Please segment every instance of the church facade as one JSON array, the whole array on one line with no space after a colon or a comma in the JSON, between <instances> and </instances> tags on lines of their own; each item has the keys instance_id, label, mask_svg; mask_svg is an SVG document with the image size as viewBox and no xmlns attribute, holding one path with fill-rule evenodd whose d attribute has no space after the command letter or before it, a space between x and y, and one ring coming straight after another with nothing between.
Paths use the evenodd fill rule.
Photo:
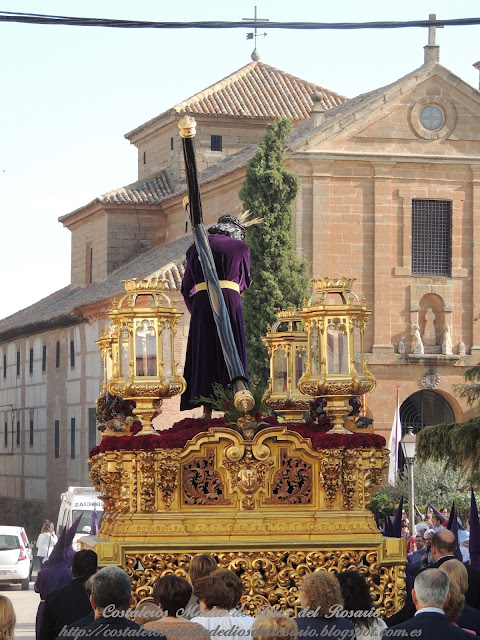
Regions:
<instances>
[{"instance_id":1,"label":"church facade","mask_svg":"<svg viewBox=\"0 0 480 640\"><path fill-rule=\"evenodd\" d=\"M138 148L138 181L104 195L59 219L72 233L72 285L0 322L0 426L5 426L0 443L0 502L6 510L57 517L59 493L69 485L88 484L88 452L98 439L93 412L102 376L100 356L95 340L106 325L106 312L113 297L123 289L120 280L166 273L170 295L184 313L175 344L175 359L183 364L189 319L179 293L186 250L191 242L191 232L181 204L185 189L178 121L186 112L197 119L197 152L205 220L208 225L222 213L238 214L242 207L237 195L245 177L245 168L265 130L266 124L283 115L295 121L286 156L287 167L299 176L300 188L295 204L293 231L297 253L309 262L312 278L341 276L356 277L355 290L373 311L366 333L366 357L378 387L367 399L367 414L373 417L376 431L388 437L394 415L397 384L400 392L402 422L417 429L439 422L462 421L474 413L454 394L454 385L462 381L464 370L480 358L480 325L475 323L480 275L479 223L480 205L480 93L438 63L436 47L426 47L426 62L418 69L390 85L351 100L256 61L125 135ZM177 397L165 403L158 423L165 427L180 418Z\"/></svg>"}]
</instances>

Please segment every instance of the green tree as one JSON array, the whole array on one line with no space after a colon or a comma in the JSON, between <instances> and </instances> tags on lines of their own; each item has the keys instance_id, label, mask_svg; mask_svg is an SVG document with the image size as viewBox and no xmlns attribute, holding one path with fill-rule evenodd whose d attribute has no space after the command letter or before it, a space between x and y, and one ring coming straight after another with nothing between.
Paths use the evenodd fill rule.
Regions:
<instances>
[{"instance_id":1,"label":"green tree","mask_svg":"<svg viewBox=\"0 0 480 640\"><path fill-rule=\"evenodd\" d=\"M424 462L415 462L414 469L414 480L415 504L417 508L415 522L420 521L420 515L425 513L428 501L438 509L445 507L449 510L454 500L457 511L464 522L469 511L470 503L470 493L463 490L464 478L461 472L450 468L445 469L445 460L436 461L428 460ZM408 476L406 472L397 474L396 497L393 487L389 484L381 486L372 497L371 511L377 511L381 517L393 514L393 503L396 498L397 506L402 494L405 500L404 507L408 512L407 502L408 496Z\"/></svg>"},{"instance_id":2,"label":"green tree","mask_svg":"<svg viewBox=\"0 0 480 640\"><path fill-rule=\"evenodd\" d=\"M463 423L440 424L426 427L420 431L417 437L417 450L419 461L425 461L429 459L440 461L444 460L445 470L452 468L456 470L462 470L464 474L462 485L469 485L478 486L480 479L480 415ZM469 406L472 406L480 400L480 362L467 370L464 375L465 383L456 385L455 389L459 396L466 399Z\"/></svg>"},{"instance_id":3,"label":"green tree","mask_svg":"<svg viewBox=\"0 0 480 640\"><path fill-rule=\"evenodd\" d=\"M296 175L286 170L284 166L284 149L291 127L290 119L282 118L267 127L266 135L260 143L256 154L247 165L245 182L239 194L244 203L245 209L249 209L254 216L263 218L263 223L249 227L247 239L250 249L251 272L254 283L244 295L243 301L249 373L252 385L264 386L269 374L267 351L261 339L267 331L267 327L276 321L275 309L284 309L299 306L304 298L309 296L310 285L305 263L299 260L295 253L292 234L293 216L291 205L298 191L298 180Z\"/></svg>"}]
</instances>

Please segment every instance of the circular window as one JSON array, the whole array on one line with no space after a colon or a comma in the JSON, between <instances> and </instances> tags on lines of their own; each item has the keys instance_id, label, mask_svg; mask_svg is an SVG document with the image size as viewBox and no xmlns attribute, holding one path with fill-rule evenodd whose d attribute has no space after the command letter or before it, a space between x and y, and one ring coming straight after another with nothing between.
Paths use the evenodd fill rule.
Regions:
<instances>
[{"instance_id":1,"label":"circular window","mask_svg":"<svg viewBox=\"0 0 480 640\"><path fill-rule=\"evenodd\" d=\"M430 131L435 131L439 129L443 126L444 122L444 115L442 111L437 106L429 105L422 109L420 113L419 118L421 125L426 129Z\"/></svg>"}]
</instances>

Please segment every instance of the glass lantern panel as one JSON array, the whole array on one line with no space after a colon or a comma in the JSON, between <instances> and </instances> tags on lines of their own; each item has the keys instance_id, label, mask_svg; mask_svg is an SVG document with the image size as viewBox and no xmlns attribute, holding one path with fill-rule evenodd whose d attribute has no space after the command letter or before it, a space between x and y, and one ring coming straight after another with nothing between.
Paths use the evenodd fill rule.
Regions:
<instances>
[{"instance_id":1,"label":"glass lantern panel","mask_svg":"<svg viewBox=\"0 0 480 640\"><path fill-rule=\"evenodd\" d=\"M148 321L143 320L141 324L137 329L135 335L135 376L157 376L157 355L155 330L154 326L149 325Z\"/></svg>"},{"instance_id":2,"label":"glass lantern panel","mask_svg":"<svg viewBox=\"0 0 480 640\"><path fill-rule=\"evenodd\" d=\"M327 334L327 370L328 374L349 374L348 357L348 338L345 325L338 323L328 325Z\"/></svg>"},{"instance_id":3,"label":"glass lantern panel","mask_svg":"<svg viewBox=\"0 0 480 640\"><path fill-rule=\"evenodd\" d=\"M135 303L135 307L154 307L155 303L153 295L147 294L139 294L136 298Z\"/></svg>"},{"instance_id":4,"label":"glass lantern panel","mask_svg":"<svg viewBox=\"0 0 480 640\"><path fill-rule=\"evenodd\" d=\"M172 340L170 327L164 325L161 336L163 368L165 376L172 376L172 362L173 358L172 351Z\"/></svg>"},{"instance_id":5,"label":"glass lantern panel","mask_svg":"<svg viewBox=\"0 0 480 640\"><path fill-rule=\"evenodd\" d=\"M295 361L294 365L295 369L295 387L298 391L298 382L301 377L306 371L307 359L307 353L305 348L297 348L295 352Z\"/></svg>"},{"instance_id":6,"label":"glass lantern panel","mask_svg":"<svg viewBox=\"0 0 480 640\"><path fill-rule=\"evenodd\" d=\"M353 332L354 356L355 368L358 373L362 373L363 371L362 362L363 358L363 354L362 352L363 350L360 327L354 325Z\"/></svg>"},{"instance_id":7,"label":"glass lantern panel","mask_svg":"<svg viewBox=\"0 0 480 640\"><path fill-rule=\"evenodd\" d=\"M287 356L286 351L282 348L280 348L275 351L273 362L273 391L277 393L282 393L287 391Z\"/></svg>"},{"instance_id":8,"label":"glass lantern panel","mask_svg":"<svg viewBox=\"0 0 480 640\"><path fill-rule=\"evenodd\" d=\"M320 372L320 363L319 340L319 334L317 325L314 322L310 330L310 339L311 375L318 375Z\"/></svg>"},{"instance_id":9,"label":"glass lantern panel","mask_svg":"<svg viewBox=\"0 0 480 640\"><path fill-rule=\"evenodd\" d=\"M299 320L294 320L292 323L292 327L294 332L304 332L305 330L305 326L303 322Z\"/></svg>"},{"instance_id":10,"label":"glass lantern panel","mask_svg":"<svg viewBox=\"0 0 480 640\"><path fill-rule=\"evenodd\" d=\"M129 373L129 332L125 327L120 333L120 377L128 377Z\"/></svg>"}]
</instances>

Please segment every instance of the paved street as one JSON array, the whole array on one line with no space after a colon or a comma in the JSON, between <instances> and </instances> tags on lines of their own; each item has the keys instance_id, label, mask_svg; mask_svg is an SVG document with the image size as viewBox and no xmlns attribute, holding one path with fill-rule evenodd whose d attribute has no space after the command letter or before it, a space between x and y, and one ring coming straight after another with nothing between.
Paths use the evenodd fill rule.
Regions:
<instances>
[{"instance_id":1,"label":"paved street","mask_svg":"<svg viewBox=\"0 0 480 640\"><path fill-rule=\"evenodd\" d=\"M35 618L40 596L34 592L33 587L36 576L36 572L34 572L29 591L22 591L19 585L2 585L0 590L1 594L7 596L12 602L15 610L17 621L15 632L15 640L35 640Z\"/></svg>"}]
</instances>

